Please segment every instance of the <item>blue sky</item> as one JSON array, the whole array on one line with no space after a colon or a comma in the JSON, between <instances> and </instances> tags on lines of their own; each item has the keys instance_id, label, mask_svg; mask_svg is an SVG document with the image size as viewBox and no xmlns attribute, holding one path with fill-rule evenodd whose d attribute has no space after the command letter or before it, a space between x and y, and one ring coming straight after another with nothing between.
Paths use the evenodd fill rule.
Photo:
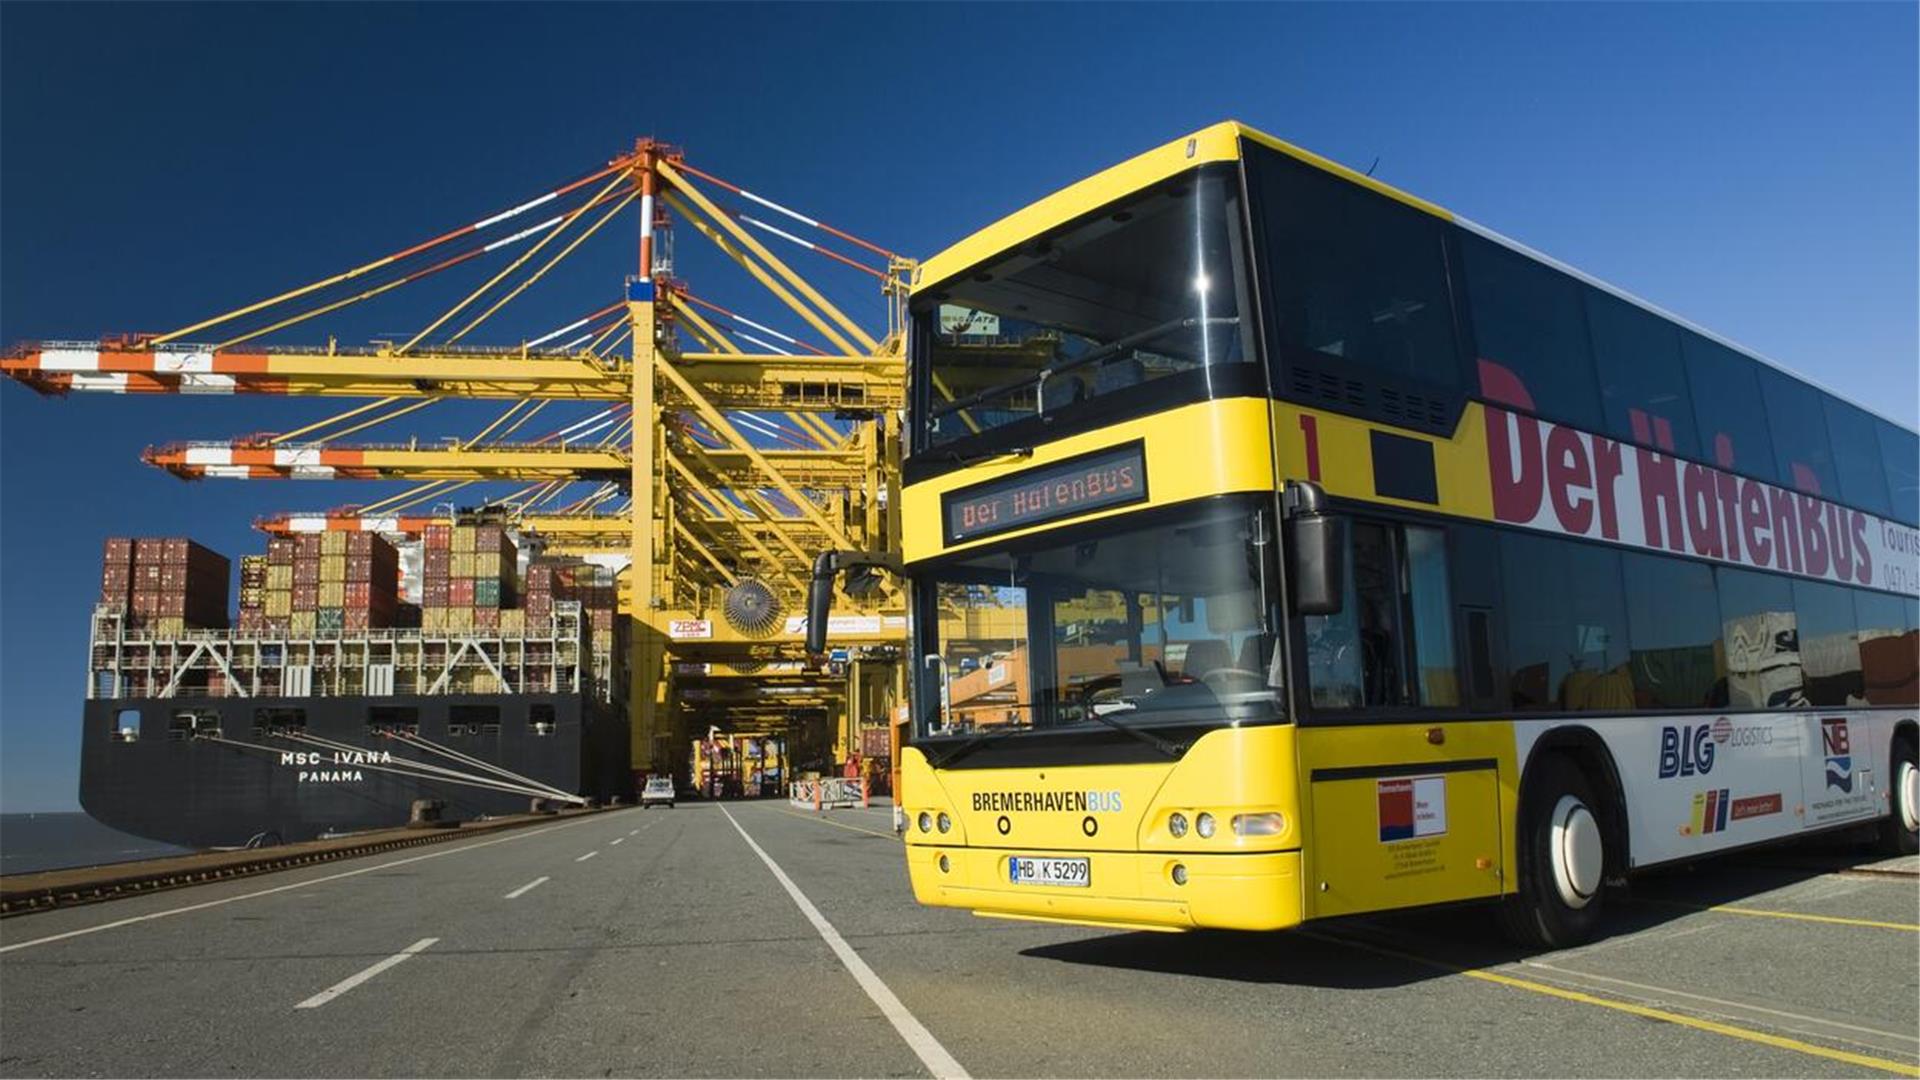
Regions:
<instances>
[{"instance_id":1,"label":"blue sky","mask_svg":"<svg viewBox=\"0 0 1920 1080\"><path fill-rule=\"evenodd\" d=\"M6 4L0 21L0 343L170 328L347 267L490 212L595 166L647 133L685 145L695 163L902 252L922 256L1084 174L1222 117L1246 122L1409 189L1717 330L1911 425L1916 421L1916 9L1912 4L1080 6L130 6ZM9 811L74 807L86 621L104 536L190 534L233 556L260 549L254 515L376 498L384 485L179 483L138 463L147 444L282 429L332 410L322 402L85 396L49 401L11 384L0 388L0 806ZM633 251L619 238L584 252L499 330L503 341L557 325L614 298ZM416 329L435 313L431 295L325 325L348 341ZM412 429L428 436L472 431L482 414L448 405ZM877 297L852 280L834 294L863 315L878 311ZM769 310L715 271L712 298ZM684 238L688 277L707 271Z\"/></svg>"}]
</instances>

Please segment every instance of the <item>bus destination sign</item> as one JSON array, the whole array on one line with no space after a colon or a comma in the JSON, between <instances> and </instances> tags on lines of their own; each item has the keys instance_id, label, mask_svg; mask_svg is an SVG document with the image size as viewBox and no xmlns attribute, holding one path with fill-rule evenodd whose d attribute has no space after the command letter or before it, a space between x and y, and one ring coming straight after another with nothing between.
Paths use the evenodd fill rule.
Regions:
<instances>
[{"instance_id":1,"label":"bus destination sign","mask_svg":"<svg viewBox=\"0 0 1920 1080\"><path fill-rule=\"evenodd\" d=\"M1137 441L1027 470L945 494L942 501L947 545L1099 510L1144 501L1147 497L1144 440Z\"/></svg>"}]
</instances>

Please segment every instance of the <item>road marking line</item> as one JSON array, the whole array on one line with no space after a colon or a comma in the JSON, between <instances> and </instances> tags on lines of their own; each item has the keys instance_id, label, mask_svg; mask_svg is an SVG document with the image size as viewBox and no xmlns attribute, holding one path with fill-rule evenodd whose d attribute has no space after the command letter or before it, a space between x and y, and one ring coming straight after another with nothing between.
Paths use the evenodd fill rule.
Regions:
<instances>
[{"instance_id":1,"label":"road marking line","mask_svg":"<svg viewBox=\"0 0 1920 1080\"><path fill-rule=\"evenodd\" d=\"M542 876L504 895L504 899L509 900L517 899L550 880L550 876Z\"/></svg>"},{"instance_id":2,"label":"road marking line","mask_svg":"<svg viewBox=\"0 0 1920 1080\"><path fill-rule=\"evenodd\" d=\"M322 1006L389 969L402 963L435 944L439 939L430 937L421 939L400 952L383 960L297 1004L295 1009L310 1009Z\"/></svg>"},{"instance_id":3,"label":"road marking line","mask_svg":"<svg viewBox=\"0 0 1920 1080\"><path fill-rule=\"evenodd\" d=\"M891 990L853 949L784 871L746 831L723 804L720 809L747 844L766 866L846 968L934 1077L968 1080L969 1074L903 1004Z\"/></svg>"},{"instance_id":4,"label":"road marking line","mask_svg":"<svg viewBox=\"0 0 1920 1080\"><path fill-rule=\"evenodd\" d=\"M1325 935L1313 931L1297 930L1299 934L1313 939L1347 946L1504 986L1714 1033L1736 1039L1911 1077L1920 1077L1920 1066L1819 1045L1738 1026L1590 994L1482 969L1469 968L1359 940Z\"/></svg>"},{"instance_id":5,"label":"road marking line","mask_svg":"<svg viewBox=\"0 0 1920 1080\"><path fill-rule=\"evenodd\" d=\"M625 837L616 837L610 841L610 845L618 845L624 842Z\"/></svg>"},{"instance_id":6,"label":"road marking line","mask_svg":"<svg viewBox=\"0 0 1920 1080\"><path fill-rule=\"evenodd\" d=\"M1850 1024L1838 1021L1742 1002L1727 1000L1670 988L1635 982L1608 976L1565 968L1543 962L1527 960L1522 965L1568 976L1608 983L1664 995L1687 998L1733 1008L1772 1015L1822 1026L1897 1039L1920 1044L1920 1038L1913 1035Z\"/></svg>"},{"instance_id":7,"label":"road marking line","mask_svg":"<svg viewBox=\"0 0 1920 1080\"><path fill-rule=\"evenodd\" d=\"M780 812L800 819L852 830L891 840L897 840L901 839L898 835L874 830L787 810L781 810Z\"/></svg>"},{"instance_id":8,"label":"road marking line","mask_svg":"<svg viewBox=\"0 0 1920 1080\"><path fill-rule=\"evenodd\" d=\"M1844 917L1719 905L1700 906L1681 902L1648 898L1631 898L1632 902L1680 908L1703 912L1720 913L1756 917L1764 917L1820 923L1866 927L1920 933L1920 925Z\"/></svg>"},{"instance_id":9,"label":"road marking line","mask_svg":"<svg viewBox=\"0 0 1920 1080\"><path fill-rule=\"evenodd\" d=\"M510 835L477 843L448 848L406 858L239 895L136 916L20 942L0 946L0 954L144 922L294 890L391 868L478 849L578 826L596 820L594 815L571 822L535 829L515 832Z\"/></svg>"},{"instance_id":10,"label":"road marking line","mask_svg":"<svg viewBox=\"0 0 1920 1080\"><path fill-rule=\"evenodd\" d=\"M575 862L583 862L595 857L599 853L597 849L593 851L590 851L576 858Z\"/></svg>"},{"instance_id":11,"label":"road marking line","mask_svg":"<svg viewBox=\"0 0 1920 1080\"><path fill-rule=\"evenodd\" d=\"M630 837L636 835L640 830L636 828L636 829L630 831L627 835Z\"/></svg>"}]
</instances>

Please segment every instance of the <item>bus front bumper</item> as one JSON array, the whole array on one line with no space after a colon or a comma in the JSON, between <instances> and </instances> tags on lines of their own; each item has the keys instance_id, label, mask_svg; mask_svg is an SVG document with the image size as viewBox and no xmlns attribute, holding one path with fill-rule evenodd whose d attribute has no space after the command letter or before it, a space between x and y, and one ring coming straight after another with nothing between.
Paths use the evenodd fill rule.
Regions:
<instances>
[{"instance_id":1,"label":"bus front bumper","mask_svg":"<svg viewBox=\"0 0 1920 1080\"><path fill-rule=\"evenodd\" d=\"M923 904L967 909L984 916L1069 923L1122 929L1176 931L1204 928L1251 930L1285 929L1303 922L1299 851L1234 854L1175 854L1152 852L1057 852L908 845L909 872L916 898ZM1013 884L1009 879L1008 858L1016 854L1089 858L1088 887ZM1185 868L1185 884L1174 883L1174 866ZM946 871L938 863L942 854L949 860Z\"/></svg>"}]
</instances>

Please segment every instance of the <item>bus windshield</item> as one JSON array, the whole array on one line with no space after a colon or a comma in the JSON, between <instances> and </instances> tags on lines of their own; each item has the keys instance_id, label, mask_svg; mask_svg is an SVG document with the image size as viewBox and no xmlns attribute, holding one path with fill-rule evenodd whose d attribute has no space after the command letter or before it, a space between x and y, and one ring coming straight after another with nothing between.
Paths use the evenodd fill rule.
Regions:
<instances>
[{"instance_id":1,"label":"bus windshield","mask_svg":"<svg viewBox=\"0 0 1920 1080\"><path fill-rule=\"evenodd\" d=\"M926 294L915 305L916 330L927 344L928 402L919 445L931 448L1074 407L1096 397L1107 399L1169 376L1207 372L1217 365L1247 363L1254 359L1240 315L1251 310L1243 267L1238 185L1229 169L1213 168L1191 173L1110 206Z\"/></svg>"},{"instance_id":2,"label":"bus windshield","mask_svg":"<svg viewBox=\"0 0 1920 1080\"><path fill-rule=\"evenodd\" d=\"M927 643L917 735L927 737L1078 727L1220 724L1274 720L1282 713L1283 665L1276 658L1273 605L1274 583L1265 513L1256 500L1235 498L1129 529L1092 528L1046 535L1036 543L973 555L917 579Z\"/></svg>"}]
</instances>

